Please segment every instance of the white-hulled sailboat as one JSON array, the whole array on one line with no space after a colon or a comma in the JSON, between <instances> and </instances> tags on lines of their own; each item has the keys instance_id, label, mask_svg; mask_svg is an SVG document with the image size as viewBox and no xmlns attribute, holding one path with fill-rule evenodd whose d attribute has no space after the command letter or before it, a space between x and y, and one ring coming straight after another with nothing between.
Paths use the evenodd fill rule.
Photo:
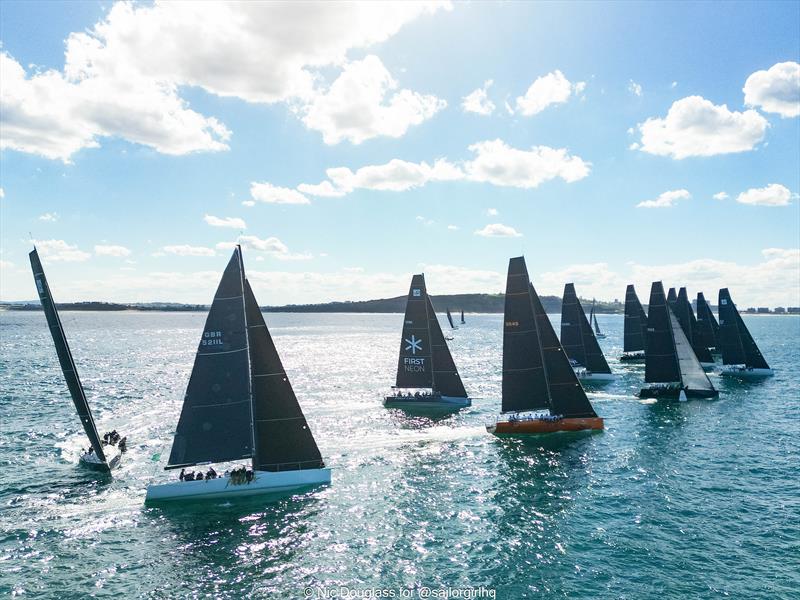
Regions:
<instances>
[{"instance_id":1,"label":"white-hulled sailboat","mask_svg":"<svg viewBox=\"0 0 800 600\"><path fill-rule=\"evenodd\" d=\"M623 353L620 357L620 362L644 362L647 325L647 316L639 300L633 285L629 284L626 289L624 316L624 334Z\"/></svg>"},{"instance_id":2,"label":"white-hulled sailboat","mask_svg":"<svg viewBox=\"0 0 800 600\"><path fill-rule=\"evenodd\" d=\"M611 381L615 378L605 358L597 340L590 321L587 318L572 283L566 283L562 300L561 327L561 344L569 359L578 378L587 381Z\"/></svg>"},{"instance_id":3,"label":"white-hulled sailboat","mask_svg":"<svg viewBox=\"0 0 800 600\"><path fill-rule=\"evenodd\" d=\"M224 272L209 312L195 359L166 470L249 460L251 468L239 467L219 476L211 469L212 477L195 478L148 486L146 502L228 498L285 492L331 482L331 471L326 467L285 371L244 272L241 249L237 246Z\"/></svg>"},{"instance_id":4,"label":"white-hulled sailboat","mask_svg":"<svg viewBox=\"0 0 800 600\"><path fill-rule=\"evenodd\" d=\"M456 409L472 405L467 394L443 334L427 291L423 274L413 275L409 291L403 325L394 393L384 398L384 405L388 408L423 409Z\"/></svg>"},{"instance_id":5,"label":"white-hulled sailboat","mask_svg":"<svg viewBox=\"0 0 800 600\"><path fill-rule=\"evenodd\" d=\"M735 376L743 378L756 378L772 376L774 372L769 366L742 319L726 287L719 291L719 301L718 308L719 312L720 338L724 368L721 375Z\"/></svg>"},{"instance_id":6,"label":"white-hulled sailboat","mask_svg":"<svg viewBox=\"0 0 800 600\"><path fill-rule=\"evenodd\" d=\"M122 455L126 449L126 438L120 438L115 431L105 435L103 441L98 434L94 420L67 341L37 250L35 247L29 255L32 270L38 293L56 350L61 368L74 404L90 443L89 449L81 454L79 464L92 469L107 472L119 465Z\"/></svg>"},{"instance_id":7,"label":"white-hulled sailboat","mask_svg":"<svg viewBox=\"0 0 800 600\"><path fill-rule=\"evenodd\" d=\"M516 257L509 260L505 301L503 351L502 399L502 415L495 424L487 425L487 432L497 435L526 435L604 429L604 421L595 412L573 370L528 275L524 257Z\"/></svg>"}]
</instances>

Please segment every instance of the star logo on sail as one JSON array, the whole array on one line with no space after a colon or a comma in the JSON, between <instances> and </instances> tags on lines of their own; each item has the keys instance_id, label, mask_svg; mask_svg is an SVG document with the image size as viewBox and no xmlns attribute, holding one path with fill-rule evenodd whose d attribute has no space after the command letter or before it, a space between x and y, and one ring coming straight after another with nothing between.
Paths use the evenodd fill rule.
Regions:
<instances>
[{"instance_id":1,"label":"star logo on sail","mask_svg":"<svg viewBox=\"0 0 800 600\"><path fill-rule=\"evenodd\" d=\"M415 355L417 350L422 351L422 346L421 348L422 340L418 339L412 334L411 338L403 340L409 345L405 349L406 351L410 350Z\"/></svg>"}]
</instances>

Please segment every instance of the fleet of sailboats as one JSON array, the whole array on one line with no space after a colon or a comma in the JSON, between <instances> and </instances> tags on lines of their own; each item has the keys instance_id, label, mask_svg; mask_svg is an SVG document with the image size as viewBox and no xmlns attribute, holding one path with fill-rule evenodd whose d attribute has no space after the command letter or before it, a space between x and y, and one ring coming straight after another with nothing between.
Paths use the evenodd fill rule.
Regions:
<instances>
[{"instance_id":1,"label":"fleet of sailboats","mask_svg":"<svg viewBox=\"0 0 800 600\"><path fill-rule=\"evenodd\" d=\"M564 289L562 303L560 341L578 378L583 380L594 381L611 381L614 376L600 347L590 321L588 320L572 283L567 283ZM590 317L594 317L594 301Z\"/></svg>"}]
</instances>

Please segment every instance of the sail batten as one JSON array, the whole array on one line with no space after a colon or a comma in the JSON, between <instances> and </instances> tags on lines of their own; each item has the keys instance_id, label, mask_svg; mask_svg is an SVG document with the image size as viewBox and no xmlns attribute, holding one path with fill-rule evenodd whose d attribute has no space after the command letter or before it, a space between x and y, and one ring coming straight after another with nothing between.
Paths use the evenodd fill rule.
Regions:
<instances>
[{"instance_id":1,"label":"sail batten","mask_svg":"<svg viewBox=\"0 0 800 600\"><path fill-rule=\"evenodd\" d=\"M56 350L60 366L66 381L68 389L88 439L95 454L104 464L108 462L81 382L56 307L36 247L30 252L29 257L39 297Z\"/></svg>"}]
</instances>

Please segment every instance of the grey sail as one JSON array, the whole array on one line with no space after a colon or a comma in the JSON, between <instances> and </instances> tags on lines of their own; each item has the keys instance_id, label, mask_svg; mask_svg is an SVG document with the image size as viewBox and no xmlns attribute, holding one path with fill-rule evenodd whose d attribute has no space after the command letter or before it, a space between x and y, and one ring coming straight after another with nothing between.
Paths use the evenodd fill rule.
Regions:
<instances>
[{"instance_id":1,"label":"grey sail","mask_svg":"<svg viewBox=\"0 0 800 600\"><path fill-rule=\"evenodd\" d=\"M591 318L594 329L595 334L598 336L602 336L602 332L600 329L595 312L595 302L593 299L591 310Z\"/></svg>"},{"instance_id":2,"label":"grey sail","mask_svg":"<svg viewBox=\"0 0 800 600\"><path fill-rule=\"evenodd\" d=\"M611 374L611 370L604 356L590 324L575 291L574 284L570 283L565 285L562 301L561 328L561 345L569 358L593 373Z\"/></svg>"},{"instance_id":3,"label":"grey sail","mask_svg":"<svg viewBox=\"0 0 800 600\"><path fill-rule=\"evenodd\" d=\"M678 319L684 333L689 340L694 351L701 363L714 363L709 348L702 343L697 321L688 298L686 287L681 287L678 294L677 299L672 308L675 315Z\"/></svg>"},{"instance_id":4,"label":"grey sail","mask_svg":"<svg viewBox=\"0 0 800 600\"><path fill-rule=\"evenodd\" d=\"M323 468L324 463L314 438L295 395L249 283L245 278L244 285L246 315L252 384L253 416L255 435L255 452L253 458L253 468L262 471L280 471Z\"/></svg>"},{"instance_id":5,"label":"grey sail","mask_svg":"<svg viewBox=\"0 0 800 600\"><path fill-rule=\"evenodd\" d=\"M749 368L766 369L770 368L742 319L732 300L728 288L722 288L719 293L720 336L722 348L723 364L728 365L744 365Z\"/></svg>"},{"instance_id":6,"label":"grey sail","mask_svg":"<svg viewBox=\"0 0 800 600\"><path fill-rule=\"evenodd\" d=\"M699 392L703 395L709 395L716 394L716 391L702 367L692 346L676 316L673 312L669 311L670 320L678 363L681 383L687 394L691 392Z\"/></svg>"},{"instance_id":7,"label":"grey sail","mask_svg":"<svg viewBox=\"0 0 800 600\"><path fill-rule=\"evenodd\" d=\"M210 308L198 348L173 443L167 469L177 468L211 462L221 462L250 458L254 454L249 360L244 301L244 275L240 250L237 246L224 272Z\"/></svg>"},{"instance_id":8,"label":"grey sail","mask_svg":"<svg viewBox=\"0 0 800 600\"><path fill-rule=\"evenodd\" d=\"M624 352L635 352L645 350L645 345L647 326L647 317L636 293L633 285L628 285L626 290L625 305L624 328Z\"/></svg>"},{"instance_id":9,"label":"grey sail","mask_svg":"<svg viewBox=\"0 0 800 600\"><path fill-rule=\"evenodd\" d=\"M38 293L56 350L63 375L81 422L95 454L103 463L107 462L101 441L98 435L92 414L71 353L59 316L36 249L29 254L32 270Z\"/></svg>"},{"instance_id":10,"label":"grey sail","mask_svg":"<svg viewBox=\"0 0 800 600\"><path fill-rule=\"evenodd\" d=\"M679 364L676 352L671 319L672 313L664 293L662 282L652 282L648 309L647 336L645 351L645 383L679 383L681 379Z\"/></svg>"},{"instance_id":11,"label":"grey sail","mask_svg":"<svg viewBox=\"0 0 800 600\"><path fill-rule=\"evenodd\" d=\"M396 381L396 387L403 388L433 388L432 350L429 329L427 294L424 277L421 273L413 276L408 296L402 332Z\"/></svg>"},{"instance_id":12,"label":"grey sail","mask_svg":"<svg viewBox=\"0 0 800 600\"><path fill-rule=\"evenodd\" d=\"M427 310L429 325L429 336L432 355L431 359L432 365L432 389L440 393L444 396L466 398L467 394L445 339L429 296L426 293Z\"/></svg>"}]
</instances>

